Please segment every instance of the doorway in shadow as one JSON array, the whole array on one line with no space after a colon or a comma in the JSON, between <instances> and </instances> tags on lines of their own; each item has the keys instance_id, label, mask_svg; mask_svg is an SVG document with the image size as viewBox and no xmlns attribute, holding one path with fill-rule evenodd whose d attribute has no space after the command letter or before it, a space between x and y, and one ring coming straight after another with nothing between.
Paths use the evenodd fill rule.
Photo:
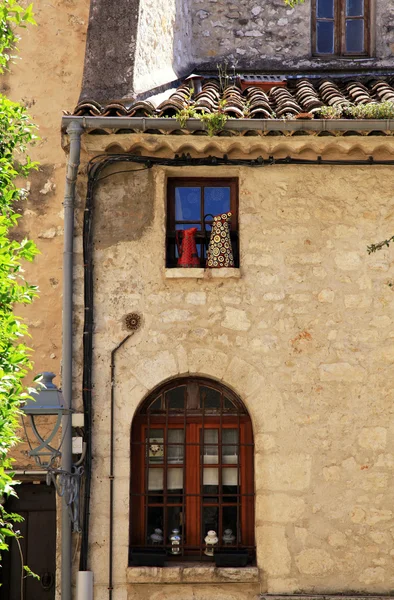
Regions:
<instances>
[{"instance_id":1,"label":"doorway in shadow","mask_svg":"<svg viewBox=\"0 0 394 600\"><path fill-rule=\"evenodd\" d=\"M43 483L23 483L17 487L18 498L11 498L6 501L5 509L9 512L15 512L23 517L24 521L15 525L22 537L19 541L23 555L24 562L40 579L22 576L21 558L17 542L12 539L9 551L2 554L2 566L0 570L2 579L1 596L2 600L18 600L22 597L26 600L55 600L56 540L56 495L53 486L49 487ZM23 586L23 596L21 592L21 586Z\"/></svg>"}]
</instances>

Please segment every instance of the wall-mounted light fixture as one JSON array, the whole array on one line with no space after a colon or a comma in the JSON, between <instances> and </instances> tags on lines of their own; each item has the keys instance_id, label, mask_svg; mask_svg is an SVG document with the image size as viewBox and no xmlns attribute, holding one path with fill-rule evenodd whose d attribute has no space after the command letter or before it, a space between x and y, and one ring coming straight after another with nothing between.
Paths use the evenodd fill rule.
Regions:
<instances>
[{"instance_id":1,"label":"wall-mounted light fixture","mask_svg":"<svg viewBox=\"0 0 394 600\"><path fill-rule=\"evenodd\" d=\"M80 531L79 520L79 508L80 486L83 469L82 464L84 456L84 448L82 448L80 459L72 467L70 472L57 467L57 460L61 455L62 439L64 435L59 439L58 435L64 414L70 414L70 410L65 408L62 393L53 382L55 374L51 372L43 372L36 391L31 393L31 397L26 402L22 410L29 420L30 427L35 437L35 446L31 441L25 424L26 437L30 447L29 455L33 457L37 464L47 471L47 485L53 483L59 496L63 497L68 508L74 531ZM48 419L44 419L44 423L39 423L40 417L55 417L53 426L48 432ZM68 424L71 428L71 418Z\"/></svg>"}]
</instances>

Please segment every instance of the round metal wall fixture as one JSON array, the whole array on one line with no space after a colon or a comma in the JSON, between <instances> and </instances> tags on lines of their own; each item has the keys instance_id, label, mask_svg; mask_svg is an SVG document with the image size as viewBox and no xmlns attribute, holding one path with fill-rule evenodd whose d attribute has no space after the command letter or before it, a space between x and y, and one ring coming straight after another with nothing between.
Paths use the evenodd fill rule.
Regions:
<instances>
[{"instance_id":1,"label":"round metal wall fixture","mask_svg":"<svg viewBox=\"0 0 394 600\"><path fill-rule=\"evenodd\" d=\"M134 331L138 330L141 324L141 316L137 313L130 313L125 316L125 322L126 328L130 331Z\"/></svg>"}]
</instances>

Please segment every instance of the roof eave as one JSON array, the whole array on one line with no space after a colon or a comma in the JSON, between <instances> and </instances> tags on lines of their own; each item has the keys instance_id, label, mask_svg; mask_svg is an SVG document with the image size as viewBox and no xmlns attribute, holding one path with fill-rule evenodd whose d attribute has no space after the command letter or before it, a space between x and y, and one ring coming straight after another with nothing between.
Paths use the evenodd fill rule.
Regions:
<instances>
[{"instance_id":1,"label":"roof eave","mask_svg":"<svg viewBox=\"0 0 394 600\"><path fill-rule=\"evenodd\" d=\"M264 132L273 131L284 132L307 131L319 132L330 131L357 131L361 132L382 131L394 131L394 119L292 119L288 120L280 119L254 119L229 119L224 126L223 130L237 132L254 130ZM104 129L108 130L137 131L145 132L155 130L171 132L186 131L193 132L206 130L205 125L198 119L188 119L185 125L181 126L175 118L129 117L120 117L80 116L68 115L62 117L62 131L66 132L70 123L78 121L86 131Z\"/></svg>"}]
</instances>

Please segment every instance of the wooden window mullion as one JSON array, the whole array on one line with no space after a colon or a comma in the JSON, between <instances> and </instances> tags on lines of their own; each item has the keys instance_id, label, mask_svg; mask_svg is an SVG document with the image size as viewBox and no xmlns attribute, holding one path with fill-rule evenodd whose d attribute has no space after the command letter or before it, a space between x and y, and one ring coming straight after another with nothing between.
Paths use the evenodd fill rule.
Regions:
<instances>
[{"instance_id":1,"label":"wooden window mullion","mask_svg":"<svg viewBox=\"0 0 394 600\"><path fill-rule=\"evenodd\" d=\"M337 55L343 55L346 50L346 28L345 24L346 6L346 0L335 0L334 12L335 22L335 51Z\"/></svg>"}]
</instances>

